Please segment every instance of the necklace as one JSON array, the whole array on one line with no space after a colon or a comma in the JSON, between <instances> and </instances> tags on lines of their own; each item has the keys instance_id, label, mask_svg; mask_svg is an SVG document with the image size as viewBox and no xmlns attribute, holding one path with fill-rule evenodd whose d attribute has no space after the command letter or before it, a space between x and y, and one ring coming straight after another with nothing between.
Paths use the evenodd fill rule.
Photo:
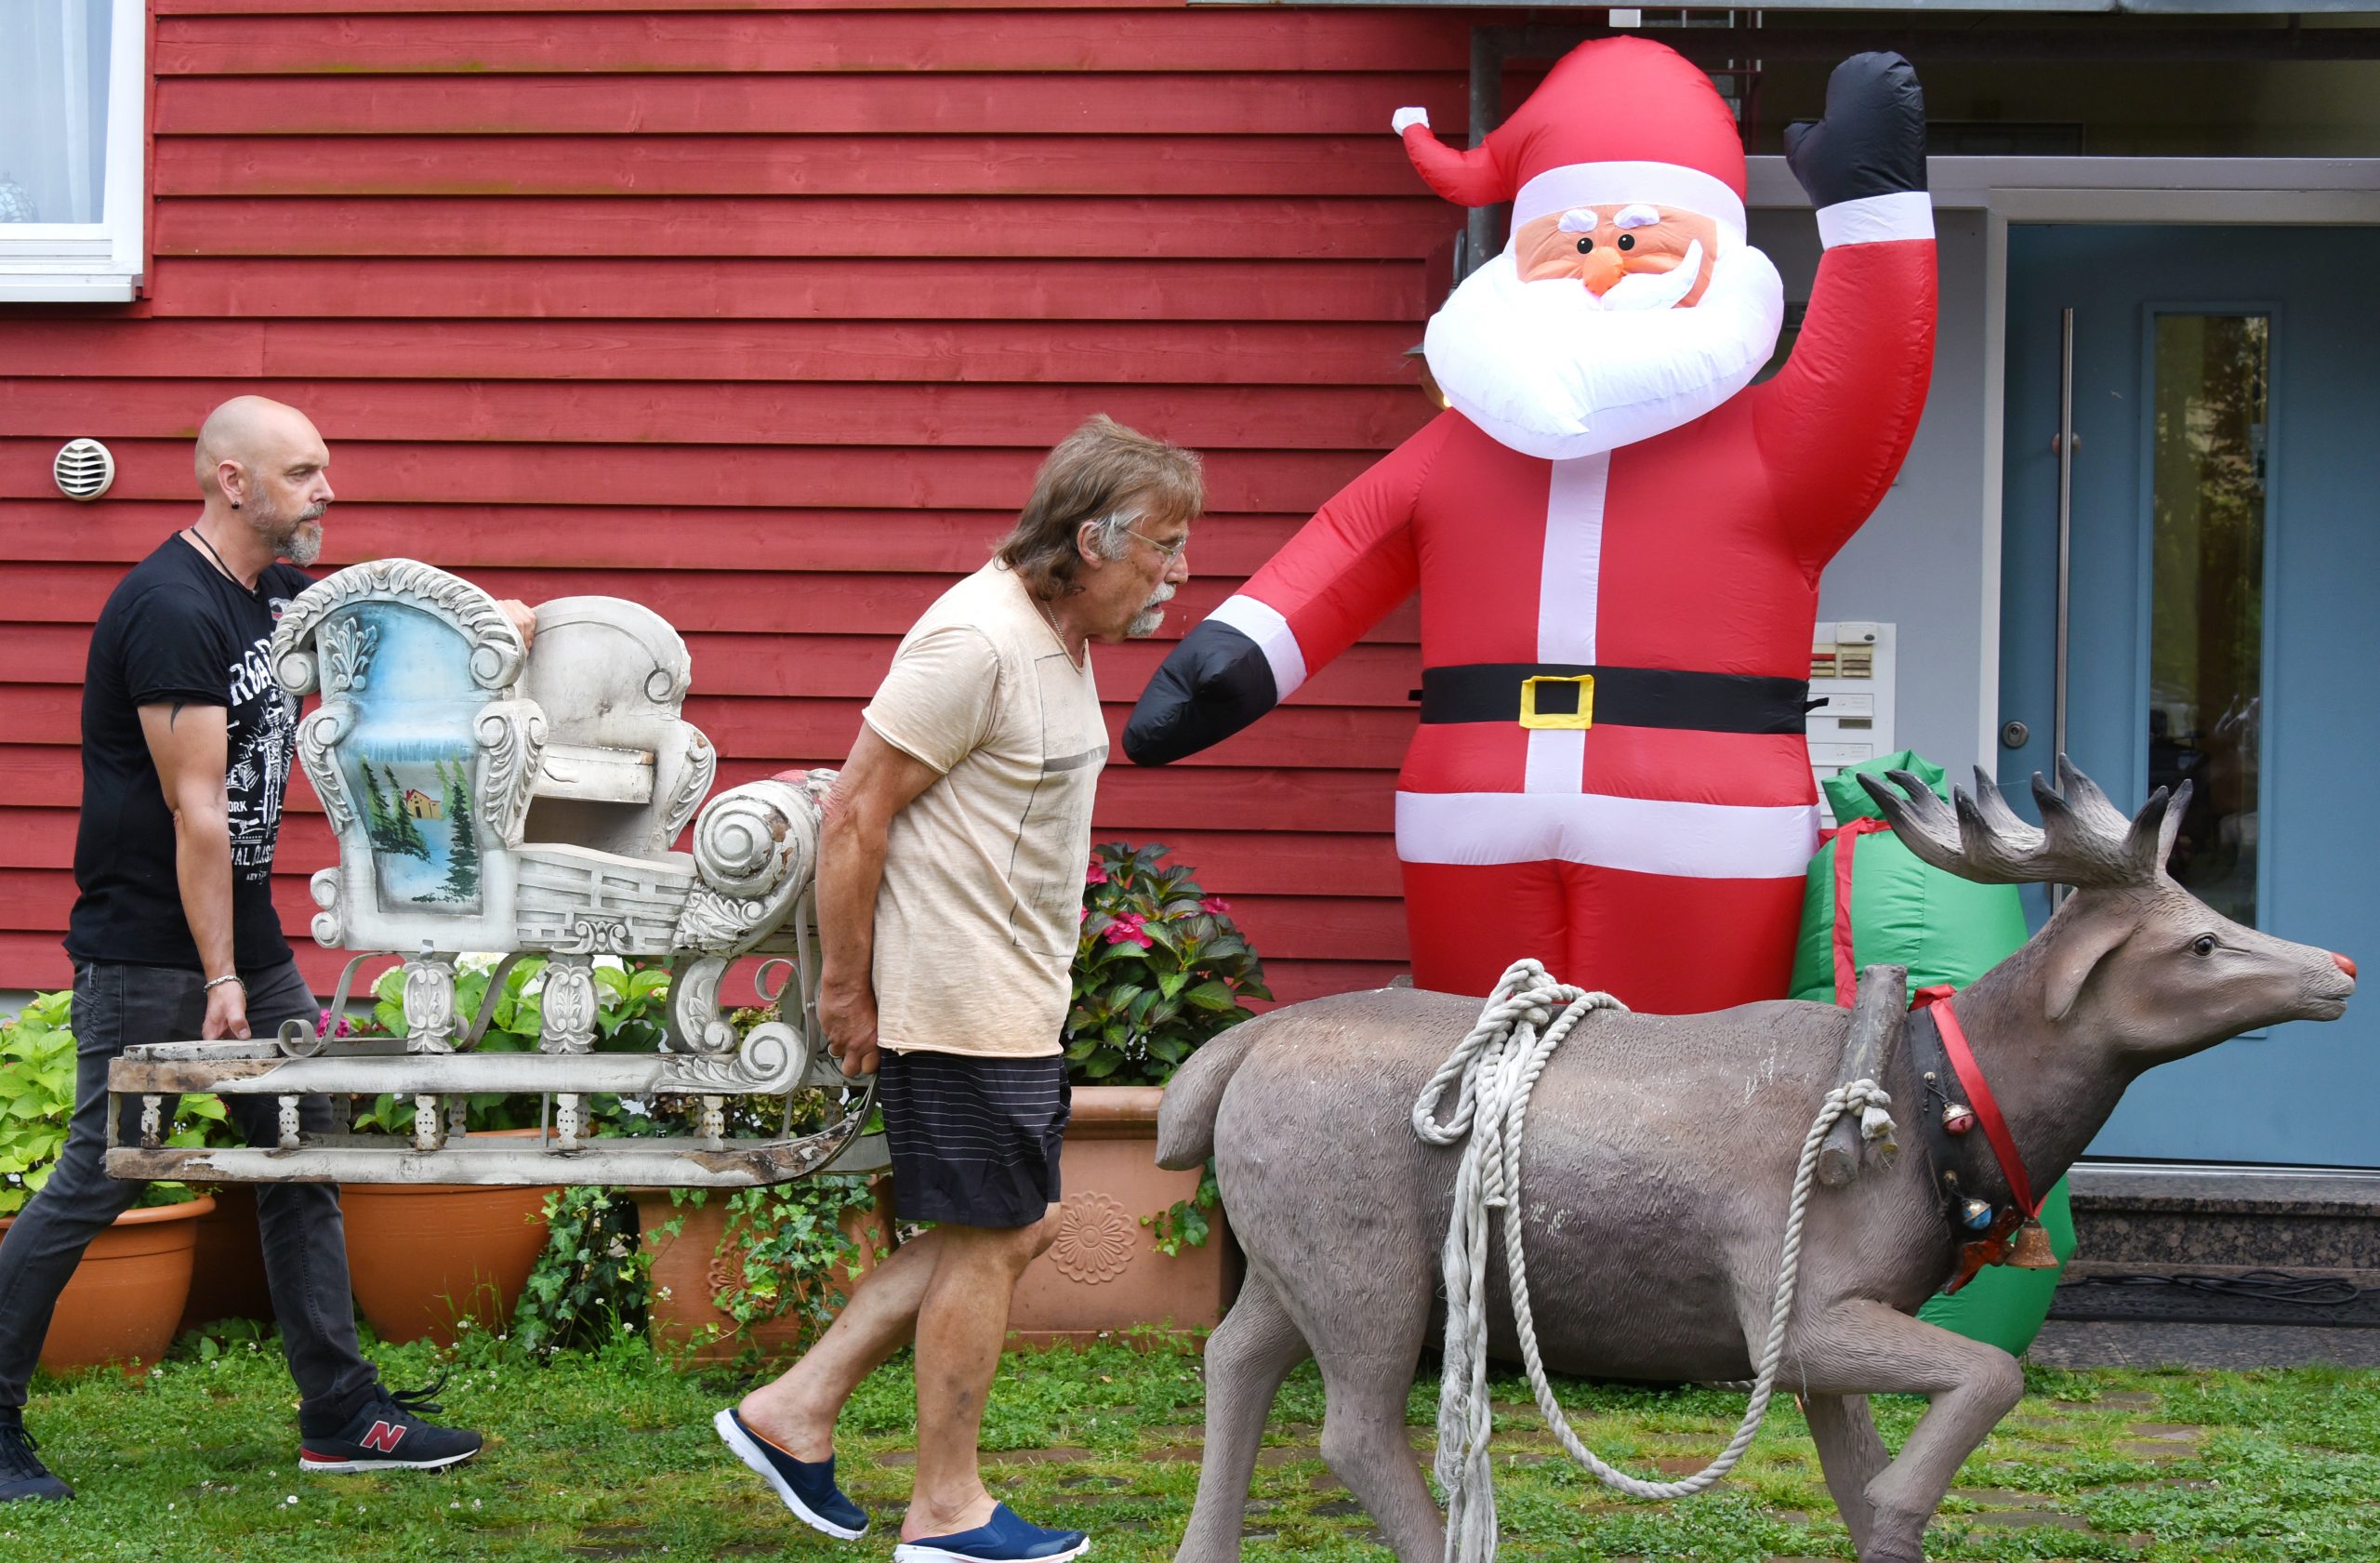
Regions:
<instances>
[{"instance_id":1,"label":"necklace","mask_svg":"<svg viewBox=\"0 0 2380 1563\"><path fill-rule=\"evenodd\" d=\"M219 571L235 584L243 584L209 541L195 527L186 528L187 535L198 544L211 558Z\"/></svg>"},{"instance_id":2,"label":"necklace","mask_svg":"<svg viewBox=\"0 0 2380 1563\"><path fill-rule=\"evenodd\" d=\"M1046 623L1051 629L1071 663L1079 668L1080 660L1067 642L1064 632L1045 603L1028 589L1028 596Z\"/></svg>"}]
</instances>

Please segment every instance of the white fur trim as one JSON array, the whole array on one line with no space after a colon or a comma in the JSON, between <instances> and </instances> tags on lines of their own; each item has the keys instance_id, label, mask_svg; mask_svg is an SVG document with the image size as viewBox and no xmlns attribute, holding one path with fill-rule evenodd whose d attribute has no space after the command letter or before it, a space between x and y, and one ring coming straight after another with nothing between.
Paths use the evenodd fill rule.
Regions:
<instances>
[{"instance_id":1,"label":"white fur trim","mask_svg":"<svg viewBox=\"0 0 2380 1563\"><path fill-rule=\"evenodd\" d=\"M1392 117L1392 128L1394 133L1400 136L1408 128L1417 125L1428 129L1430 121L1427 110L1421 107L1404 107L1395 111Z\"/></svg>"},{"instance_id":2,"label":"white fur trim","mask_svg":"<svg viewBox=\"0 0 2380 1563\"><path fill-rule=\"evenodd\" d=\"M1747 806L1635 799L1588 793L1398 793L1395 796L1397 854L1406 862L1470 865L1562 861L1643 873L1701 879L1802 879L1817 843L1817 812L1814 806Z\"/></svg>"},{"instance_id":3,"label":"white fur trim","mask_svg":"<svg viewBox=\"0 0 2380 1563\"><path fill-rule=\"evenodd\" d=\"M1307 670L1303 656L1287 621L1278 611L1256 599L1236 593L1221 603L1209 617L1239 630L1256 643L1268 662L1276 682L1277 699L1285 700L1306 680Z\"/></svg>"},{"instance_id":4,"label":"white fur trim","mask_svg":"<svg viewBox=\"0 0 2380 1563\"><path fill-rule=\"evenodd\" d=\"M1725 182L1701 170L1666 163L1617 161L1566 166L1542 172L1526 182L1514 202L1514 229L1546 214L1579 207L1614 208L1635 204L1665 205L1696 212L1712 219L1736 245L1741 245L1746 232L1743 201Z\"/></svg>"},{"instance_id":5,"label":"white fur trim","mask_svg":"<svg viewBox=\"0 0 2380 1563\"><path fill-rule=\"evenodd\" d=\"M1843 245L1935 238L1935 230L1930 195L1923 190L1884 194L1842 202L1819 209L1816 215L1823 247L1830 249Z\"/></svg>"}]
</instances>

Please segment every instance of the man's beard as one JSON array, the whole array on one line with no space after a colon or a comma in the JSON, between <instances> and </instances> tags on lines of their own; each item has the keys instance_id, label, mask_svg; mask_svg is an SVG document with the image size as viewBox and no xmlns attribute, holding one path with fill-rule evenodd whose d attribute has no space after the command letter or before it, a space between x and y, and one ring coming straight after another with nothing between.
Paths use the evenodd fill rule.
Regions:
<instances>
[{"instance_id":1,"label":"man's beard","mask_svg":"<svg viewBox=\"0 0 2380 1563\"><path fill-rule=\"evenodd\" d=\"M260 496L254 502L256 508L249 515L248 523L271 550L274 558L288 561L301 567L311 565L320 555L324 534L317 524L327 510L327 502L317 503L292 516L275 512Z\"/></svg>"},{"instance_id":2,"label":"man's beard","mask_svg":"<svg viewBox=\"0 0 2380 1563\"><path fill-rule=\"evenodd\" d=\"M1164 604L1173 598L1176 589L1171 583L1162 584L1128 625L1125 633L1128 638L1144 638L1156 633L1165 619Z\"/></svg>"},{"instance_id":3,"label":"man's beard","mask_svg":"<svg viewBox=\"0 0 2380 1563\"><path fill-rule=\"evenodd\" d=\"M1653 437L1706 415L1748 385L1773 351L1783 315L1781 281L1771 263L1758 251L1739 245L1711 261L1711 281L1694 307L1632 308L1678 291L1670 275L1628 278L1611 293L1608 308L1573 279L1523 282L1510 247L1463 281L1428 325L1423 351L1432 375L1453 406L1499 443L1530 456L1557 460L1593 455Z\"/></svg>"}]
</instances>

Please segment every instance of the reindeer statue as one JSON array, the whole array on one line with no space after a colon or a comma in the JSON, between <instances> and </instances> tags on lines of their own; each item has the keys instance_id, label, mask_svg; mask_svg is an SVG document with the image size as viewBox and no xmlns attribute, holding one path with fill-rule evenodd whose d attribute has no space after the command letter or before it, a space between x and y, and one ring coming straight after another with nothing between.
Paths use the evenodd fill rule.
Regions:
<instances>
[{"instance_id":1,"label":"reindeer statue","mask_svg":"<svg viewBox=\"0 0 2380 1563\"><path fill-rule=\"evenodd\" d=\"M1268 1409L1286 1372L1312 1355L1328 1391L1321 1450L1406 1563L1439 1558L1447 1531L1403 1434L1408 1392L1435 1312L1435 1270L1452 1206L1457 1156L1416 1137L1415 1099L1478 1013L1476 1000L1395 988L1300 1003L1228 1032L1185 1064L1165 1093L1158 1158L1167 1167L1195 1166L1210 1154L1249 1266L1240 1298L1209 1342L1205 1464L1179 1563L1236 1558L1249 1480ZM1545 1066L1527 1120L1519 1219L1544 1363L1557 1371L1640 1380L1737 1380L1751 1375L1768 1329L1796 1155L1844 1059L1853 1015L1831 1006L1770 1001L1694 1017L1593 1013ZM2063 882L2075 891L2033 940L1959 995L1943 1034L1963 1035L1986 1085L1975 1106L1998 1103L2017 1164L2014 1187L2047 1188L2078 1158L2138 1073L2259 1027L2341 1015L2356 983L2351 960L2227 921L2177 885L2163 870L2188 797L2157 793L2131 821L2061 758L2058 792L2035 777L2043 828L2023 824L1987 779L1948 806L1911 775L1864 779L1898 835L1924 862L1983 882ZM1801 1394L1827 1480L1862 1563L1921 1561L1923 1531L1964 1461L2021 1397L2022 1376L2012 1357L1911 1317L1957 1269L1974 1199L2005 1211L2013 1181L1984 1134L1939 1134L1810 1199L1778 1381ZM1967 1105L1930 1012L1918 1012L1872 1066L1905 1123ZM1878 1438L1866 1398L1874 1393L1922 1393L1933 1403L1896 1456ZM1510 1359L1515 1340L1506 1266L1492 1244L1486 1284L1489 1352Z\"/></svg>"}]
</instances>

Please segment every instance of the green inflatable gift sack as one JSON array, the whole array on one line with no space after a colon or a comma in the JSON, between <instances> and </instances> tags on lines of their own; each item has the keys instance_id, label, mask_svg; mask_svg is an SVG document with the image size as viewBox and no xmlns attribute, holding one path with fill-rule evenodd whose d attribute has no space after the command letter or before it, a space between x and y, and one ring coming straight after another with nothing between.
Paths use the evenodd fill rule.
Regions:
<instances>
[{"instance_id":1,"label":"green inflatable gift sack","mask_svg":"<svg viewBox=\"0 0 2380 1563\"><path fill-rule=\"evenodd\" d=\"M1977 884L1924 864L1883 827L1881 813L1855 774L1909 771L1947 799L1943 769L1906 750L1858 765L1821 783L1839 828L1809 867L1791 995L1799 1000L1848 1003L1858 968L1880 963L1907 965L1911 991L1942 984L1963 988L2023 944L2028 933L2016 886ZM1923 1306L1920 1318L2021 1356L2037 1334L2050 1308L2059 1271L1988 1266L1954 1296L1936 1295ZM2063 1179L2046 1195L2040 1216L2061 1266L2076 1247L2068 1192ZM1837 920L1837 893L1848 853L1848 922Z\"/></svg>"}]
</instances>

